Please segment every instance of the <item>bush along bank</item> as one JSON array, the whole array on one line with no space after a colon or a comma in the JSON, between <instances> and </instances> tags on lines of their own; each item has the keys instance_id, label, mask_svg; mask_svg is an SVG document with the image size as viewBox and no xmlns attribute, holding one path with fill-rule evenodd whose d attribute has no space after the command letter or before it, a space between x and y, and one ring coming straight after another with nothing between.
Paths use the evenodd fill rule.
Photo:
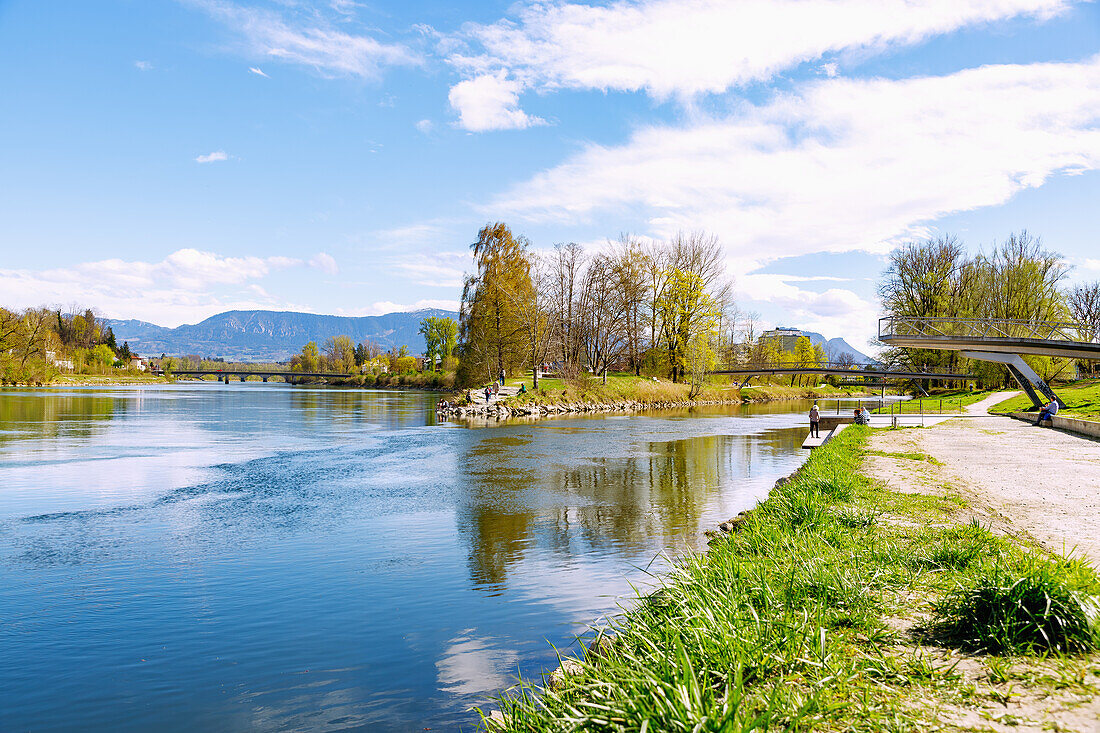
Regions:
<instances>
[{"instance_id":1,"label":"bush along bank","mask_svg":"<svg viewBox=\"0 0 1100 733\"><path fill-rule=\"evenodd\" d=\"M659 591L637 600L591 643L582 658L568 659L546 684L522 680L483 721L490 731L693 731L808 730L895 731L941 726L953 729L1033 723L1062 730L1087 730L1095 721L1100 676L1097 575L1083 563L1055 558L969 522L959 497L899 494L873 484L859 473L868 430L856 426L818 450L790 480L779 482L765 503L719 528L707 553L681 558Z\"/></svg>"}]
</instances>

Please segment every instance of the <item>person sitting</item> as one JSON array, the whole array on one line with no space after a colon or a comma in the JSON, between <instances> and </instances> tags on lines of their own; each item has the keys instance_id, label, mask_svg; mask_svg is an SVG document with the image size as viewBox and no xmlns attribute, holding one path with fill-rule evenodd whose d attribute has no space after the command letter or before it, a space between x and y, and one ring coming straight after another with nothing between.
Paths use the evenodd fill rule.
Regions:
<instances>
[{"instance_id":1,"label":"person sitting","mask_svg":"<svg viewBox=\"0 0 1100 733\"><path fill-rule=\"evenodd\" d=\"M521 383L520 387L518 391L518 394L524 394L527 392L526 388L525 383Z\"/></svg>"},{"instance_id":2,"label":"person sitting","mask_svg":"<svg viewBox=\"0 0 1100 733\"><path fill-rule=\"evenodd\" d=\"M861 425L869 425L869 414L867 414L863 411L858 408L854 408L854 424Z\"/></svg>"},{"instance_id":3,"label":"person sitting","mask_svg":"<svg viewBox=\"0 0 1100 733\"><path fill-rule=\"evenodd\" d=\"M1058 401L1055 399L1043 406L1040 411L1035 426L1041 426L1044 420L1050 419L1057 414L1059 407Z\"/></svg>"}]
</instances>

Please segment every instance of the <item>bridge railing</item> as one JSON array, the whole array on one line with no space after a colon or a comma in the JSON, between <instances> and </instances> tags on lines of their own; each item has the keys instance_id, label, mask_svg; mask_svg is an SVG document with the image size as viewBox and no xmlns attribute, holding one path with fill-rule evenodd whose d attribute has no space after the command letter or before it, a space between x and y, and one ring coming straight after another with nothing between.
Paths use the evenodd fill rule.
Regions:
<instances>
[{"instance_id":1,"label":"bridge railing","mask_svg":"<svg viewBox=\"0 0 1100 733\"><path fill-rule=\"evenodd\" d=\"M893 373L900 372L923 373L940 375L957 373L961 377L969 376L969 373L952 371L929 366L917 366L898 364L841 362L776 362L752 362L740 364L730 364L716 367L713 371L790 370L796 369L850 371L853 376L869 375L873 376L877 373Z\"/></svg>"},{"instance_id":2,"label":"bridge railing","mask_svg":"<svg viewBox=\"0 0 1100 733\"><path fill-rule=\"evenodd\" d=\"M1008 319L976 319L941 317L884 317L879 320L879 339L885 342L895 338L958 339L1026 339L1094 343L1098 343L1096 329L1085 324L1069 322L1042 322Z\"/></svg>"}]
</instances>

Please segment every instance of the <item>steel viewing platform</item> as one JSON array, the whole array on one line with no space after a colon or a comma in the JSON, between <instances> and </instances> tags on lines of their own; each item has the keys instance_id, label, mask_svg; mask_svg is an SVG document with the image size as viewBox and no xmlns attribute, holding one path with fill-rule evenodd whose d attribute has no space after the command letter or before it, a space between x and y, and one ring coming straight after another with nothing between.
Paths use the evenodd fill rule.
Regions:
<instances>
[{"instance_id":1,"label":"steel viewing platform","mask_svg":"<svg viewBox=\"0 0 1100 733\"><path fill-rule=\"evenodd\" d=\"M1037 408L1047 401L1055 400L1064 408L1064 403L1021 357L1025 354L1088 360L1100 360L1100 337L1096 329L1085 324L1062 322L1041 322L1007 319L975 319L940 317L886 317L879 320L879 339L882 343L899 347L959 351L963 357L1004 364Z\"/></svg>"},{"instance_id":2,"label":"steel viewing platform","mask_svg":"<svg viewBox=\"0 0 1100 733\"><path fill-rule=\"evenodd\" d=\"M969 350L997 353L1038 355L1093 360L1100 360L1100 342L1094 329L1082 324L1063 322L1037 322L1003 319L978 319L903 317L887 317L879 320L879 340L893 346L947 350Z\"/></svg>"}]
</instances>

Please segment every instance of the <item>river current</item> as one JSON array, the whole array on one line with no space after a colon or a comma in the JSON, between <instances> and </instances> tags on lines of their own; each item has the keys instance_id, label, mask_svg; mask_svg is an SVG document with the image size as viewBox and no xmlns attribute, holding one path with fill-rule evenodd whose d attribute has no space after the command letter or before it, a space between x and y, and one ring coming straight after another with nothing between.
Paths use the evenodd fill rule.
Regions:
<instances>
[{"instance_id":1,"label":"river current","mask_svg":"<svg viewBox=\"0 0 1100 733\"><path fill-rule=\"evenodd\" d=\"M471 709L525 676L556 666L555 650L575 648L575 636L626 601L666 564L662 556L704 546L701 532L765 497L775 480L801 465L806 404L793 403L473 426L437 420L431 394L247 384L0 391L0 730L474 730L478 716Z\"/></svg>"}]
</instances>

